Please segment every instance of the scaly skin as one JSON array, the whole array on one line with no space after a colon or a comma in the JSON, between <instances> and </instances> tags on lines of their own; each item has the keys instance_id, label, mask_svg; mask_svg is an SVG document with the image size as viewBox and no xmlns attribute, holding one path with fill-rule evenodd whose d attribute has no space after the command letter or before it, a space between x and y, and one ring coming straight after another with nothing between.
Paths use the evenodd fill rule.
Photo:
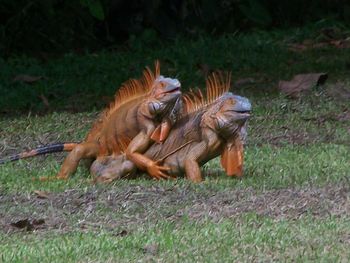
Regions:
<instances>
[{"instance_id":1,"label":"scaly skin","mask_svg":"<svg viewBox=\"0 0 350 263\"><path fill-rule=\"evenodd\" d=\"M116 95L115 102L102 114L100 119L96 122L84 141L76 146L69 154L64 161L59 172L55 178L58 179L67 179L69 175L75 172L81 159L102 159L106 156L117 156L125 152L130 160L133 160L139 169L146 170L153 178L169 177L162 172L168 169L146 158L142 155L155 141L160 142L165 140L172 126L175 122L181 106L180 82L176 79L165 78L159 74L159 64L156 62L156 73L154 74L148 69L144 72L144 76L142 80L131 80L125 84ZM41 180L46 180L50 178L41 178Z\"/></svg>"},{"instance_id":2,"label":"scaly skin","mask_svg":"<svg viewBox=\"0 0 350 263\"><path fill-rule=\"evenodd\" d=\"M196 110L185 115L178 120L172 129L167 139L162 145L158 144L152 145L144 154L145 157L168 168L167 173L172 176L176 176L185 173L187 178L193 182L199 182L203 180L200 169L203 164L221 154L221 162L227 174L231 175L242 176L243 154L243 147L241 134L245 134L245 124L250 115L251 106L248 100L242 97L236 96L231 93L226 92L211 103L196 109ZM135 173L137 165L129 160L124 156L113 157L113 155L108 157L95 161L91 167L91 172L95 177L97 182L109 182L126 176Z\"/></svg>"}]
</instances>

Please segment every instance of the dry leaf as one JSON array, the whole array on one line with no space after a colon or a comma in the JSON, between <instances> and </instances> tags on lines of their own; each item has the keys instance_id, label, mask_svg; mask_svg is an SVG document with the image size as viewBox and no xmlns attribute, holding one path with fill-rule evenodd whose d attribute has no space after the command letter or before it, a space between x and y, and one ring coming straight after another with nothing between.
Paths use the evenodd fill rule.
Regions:
<instances>
[{"instance_id":1,"label":"dry leaf","mask_svg":"<svg viewBox=\"0 0 350 263\"><path fill-rule=\"evenodd\" d=\"M31 221L28 218L26 219L21 220L11 223L11 226L21 229L26 229L26 231L31 231L36 228L36 227L45 223L45 220L43 219L35 219Z\"/></svg>"},{"instance_id":2,"label":"dry leaf","mask_svg":"<svg viewBox=\"0 0 350 263\"><path fill-rule=\"evenodd\" d=\"M49 198L49 194L47 192L43 191L35 190L34 193L36 194L37 198L43 199L47 199Z\"/></svg>"},{"instance_id":3,"label":"dry leaf","mask_svg":"<svg viewBox=\"0 0 350 263\"><path fill-rule=\"evenodd\" d=\"M23 219L25 220L21 220L11 223L11 227L12 226L22 229L25 228L27 228L27 230L31 230L32 228L32 226L29 220L27 219Z\"/></svg>"},{"instance_id":4,"label":"dry leaf","mask_svg":"<svg viewBox=\"0 0 350 263\"><path fill-rule=\"evenodd\" d=\"M125 230L123 230L119 232L114 234L113 236L121 236L122 237L127 235L129 233Z\"/></svg>"},{"instance_id":5,"label":"dry leaf","mask_svg":"<svg viewBox=\"0 0 350 263\"><path fill-rule=\"evenodd\" d=\"M22 74L21 74L19 75L18 75L13 78L13 82L22 82L30 84L34 83L44 78L41 76L34 76Z\"/></svg>"},{"instance_id":6,"label":"dry leaf","mask_svg":"<svg viewBox=\"0 0 350 263\"><path fill-rule=\"evenodd\" d=\"M278 85L280 90L288 96L292 98L298 98L302 92L306 91L310 89L314 86L316 86L324 84L328 77L328 73L310 73L308 74L303 74L295 75L292 80L288 81L279 81Z\"/></svg>"}]
</instances>

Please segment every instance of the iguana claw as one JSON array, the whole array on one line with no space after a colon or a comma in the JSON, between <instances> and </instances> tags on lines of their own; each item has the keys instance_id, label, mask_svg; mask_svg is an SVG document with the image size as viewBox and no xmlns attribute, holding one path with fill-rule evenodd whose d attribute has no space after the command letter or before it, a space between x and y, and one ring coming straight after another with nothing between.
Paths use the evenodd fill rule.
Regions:
<instances>
[{"instance_id":1,"label":"iguana claw","mask_svg":"<svg viewBox=\"0 0 350 263\"><path fill-rule=\"evenodd\" d=\"M150 176L157 180L164 179L175 179L176 177L171 176L167 174L166 173L166 172L171 170L170 167L163 166L159 165L160 163L159 161L157 161L153 163L147 167L147 171Z\"/></svg>"}]
</instances>

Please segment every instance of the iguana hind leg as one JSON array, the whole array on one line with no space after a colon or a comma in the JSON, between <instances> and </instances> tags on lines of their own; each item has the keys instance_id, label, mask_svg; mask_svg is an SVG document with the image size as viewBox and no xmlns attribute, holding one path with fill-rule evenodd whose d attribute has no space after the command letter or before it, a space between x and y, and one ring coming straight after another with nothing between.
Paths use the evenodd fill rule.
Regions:
<instances>
[{"instance_id":1,"label":"iguana hind leg","mask_svg":"<svg viewBox=\"0 0 350 263\"><path fill-rule=\"evenodd\" d=\"M59 179L66 179L70 176L69 175L75 172L81 159L92 158L96 157L97 156L99 151L99 147L97 143L93 143L89 142L90 143L83 143L76 146L72 151L66 158L59 172L56 177Z\"/></svg>"},{"instance_id":2,"label":"iguana hind leg","mask_svg":"<svg viewBox=\"0 0 350 263\"><path fill-rule=\"evenodd\" d=\"M81 159L91 158L95 158L98 155L99 151L99 146L97 143L87 142L86 143L78 144L68 155L64 161L63 165L62 165L60 170L56 177L43 177L39 179L42 181L49 180L54 178L59 179L66 179L70 176L69 175L75 172Z\"/></svg>"},{"instance_id":3,"label":"iguana hind leg","mask_svg":"<svg viewBox=\"0 0 350 263\"><path fill-rule=\"evenodd\" d=\"M185 162L185 169L186 177L191 181L195 183L201 182L203 180L201 174L200 167L197 161L192 159L187 159Z\"/></svg>"}]
</instances>

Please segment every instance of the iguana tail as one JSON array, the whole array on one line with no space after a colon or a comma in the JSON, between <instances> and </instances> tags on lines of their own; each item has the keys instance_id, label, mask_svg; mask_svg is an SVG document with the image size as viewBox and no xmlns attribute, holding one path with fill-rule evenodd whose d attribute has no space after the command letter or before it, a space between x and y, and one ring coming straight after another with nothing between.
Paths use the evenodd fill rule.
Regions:
<instances>
[{"instance_id":1,"label":"iguana tail","mask_svg":"<svg viewBox=\"0 0 350 263\"><path fill-rule=\"evenodd\" d=\"M0 160L0 164L2 164L26 158L51 153L67 151L72 151L77 144L78 146L78 143L54 143L56 144L51 144L27 151L17 154L12 155Z\"/></svg>"}]
</instances>

